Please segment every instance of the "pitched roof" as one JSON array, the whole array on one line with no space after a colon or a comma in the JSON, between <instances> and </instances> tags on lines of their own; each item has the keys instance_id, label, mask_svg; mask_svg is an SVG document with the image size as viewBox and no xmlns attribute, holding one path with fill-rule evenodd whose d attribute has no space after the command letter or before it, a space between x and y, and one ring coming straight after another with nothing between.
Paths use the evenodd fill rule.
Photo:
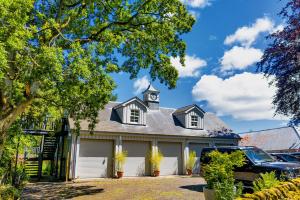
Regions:
<instances>
[{"instance_id":1,"label":"pitched roof","mask_svg":"<svg viewBox=\"0 0 300 200\"><path fill-rule=\"evenodd\" d=\"M141 105L147 109L148 109L148 108L143 101L139 98L135 96L135 97L132 98L122 103L117 104L114 108L115 109L125 106L130 103L134 101L136 101L140 103Z\"/></svg>"},{"instance_id":2,"label":"pitched roof","mask_svg":"<svg viewBox=\"0 0 300 200\"><path fill-rule=\"evenodd\" d=\"M99 111L98 116L99 121L96 125L94 130L96 135L98 131L99 132L122 133L133 133L144 134L163 135L186 136L210 137L231 138L239 138L238 134L222 134L218 135L210 134L209 130L210 131L216 130L220 130L225 127L225 128L229 128L225 123L212 113L205 113L204 118L204 124L205 130L187 129L181 126L180 122L176 118L173 113L176 109L166 108L162 108L162 107L158 110L150 110L146 113L147 117L147 122L145 126L141 125L122 124L114 108L116 106L120 103L111 102L106 105L104 109ZM87 120L83 120L80 122L81 130L88 130L88 126L89 122ZM69 119L70 126L71 130L75 128L73 119Z\"/></svg>"},{"instance_id":3,"label":"pitched roof","mask_svg":"<svg viewBox=\"0 0 300 200\"><path fill-rule=\"evenodd\" d=\"M185 106L178 109L173 113L176 114L177 114L186 112L193 108L196 108L202 112L204 113L206 112L197 105L196 104L192 104L192 105Z\"/></svg>"},{"instance_id":4,"label":"pitched roof","mask_svg":"<svg viewBox=\"0 0 300 200\"><path fill-rule=\"evenodd\" d=\"M239 135L243 138L240 142L240 145L245 146L256 146L262 149L269 151L279 150L298 149L300 148L300 136L295 127L279 127L281 128L277 128L264 130L249 132L243 133Z\"/></svg>"},{"instance_id":5,"label":"pitched roof","mask_svg":"<svg viewBox=\"0 0 300 200\"><path fill-rule=\"evenodd\" d=\"M160 92L160 91L156 89L151 85L153 84L149 84L149 85L146 90L145 90L141 93L145 93L147 91L156 92Z\"/></svg>"}]
</instances>

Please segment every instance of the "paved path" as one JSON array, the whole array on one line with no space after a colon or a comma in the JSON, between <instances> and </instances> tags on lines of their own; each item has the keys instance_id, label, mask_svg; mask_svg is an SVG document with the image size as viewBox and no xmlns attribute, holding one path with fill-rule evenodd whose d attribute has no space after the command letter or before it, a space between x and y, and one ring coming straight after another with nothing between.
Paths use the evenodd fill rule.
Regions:
<instances>
[{"instance_id":1,"label":"paved path","mask_svg":"<svg viewBox=\"0 0 300 200\"><path fill-rule=\"evenodd\" d=\"M178 176L176 177L155 177L132 178L114 179L103 179L64 183L51 183L47 182L41 183L28 183L23 193L22 198L27 200L34 199L84 199L119 200L185 200L204 200L202 189L205 182L201 177L192 177Z\"/></svg>"}]
</instances>

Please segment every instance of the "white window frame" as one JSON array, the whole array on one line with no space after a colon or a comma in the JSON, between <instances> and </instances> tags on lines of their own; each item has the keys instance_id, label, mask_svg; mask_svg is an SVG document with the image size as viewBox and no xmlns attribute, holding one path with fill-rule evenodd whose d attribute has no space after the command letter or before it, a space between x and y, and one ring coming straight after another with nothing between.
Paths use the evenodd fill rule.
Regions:
<instances>
[{"instance_id":1,"label":"white window frame","mask_svg":"<svg viewBox=\"0 0 300 200\"><path fill-rule=\"evenodd\" d=\"M195 115L191 115L191 127L198 127L199 121L199 116Z\"/></svg>"},{"instance_id":2,"label":"white window frame","mask_svg":"<svg viewBox=\"0 0 300 200\"><path fill-rule=\"evenodd\" d=\"M139 123L140 121L140 110L136 109L131 109L130 112L130 123Z\"/></svg>"}]
</instances>

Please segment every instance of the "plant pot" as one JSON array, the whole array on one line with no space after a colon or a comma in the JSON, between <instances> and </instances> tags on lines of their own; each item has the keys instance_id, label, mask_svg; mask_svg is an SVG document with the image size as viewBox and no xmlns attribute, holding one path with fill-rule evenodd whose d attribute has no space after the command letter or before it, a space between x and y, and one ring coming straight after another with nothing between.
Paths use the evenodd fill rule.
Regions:
<instances>
[{"instance_id":1,"label":"plant pot","mask_svg":"<svg viewBox=\"0 0 300 200\"><path fill-rule=\"evenodd\" d=\"M205 198L205 200L215 200L215 190L213 189L208 189L205 187L204 186L203 190Z\"/></svg>"},{"instance_id":2,"label":"plant pot","mask_svg":"<svg viewBox=\"0 0 300 200\"><path fill-rule=\"evenodd\" d=\"M125 172L117 171L117 178L122 178L124 173Z\"/></svg>"},{"instance_id":3,"label":"plant pot","mask_svg":"<svg viewBox=\"0 0 300 200\"><path fill-rule=\"evenodd\" d=\"M192 175L192 170L191 169L187 169L187 173L188 175Z\"/></svg>"},{"instance_id":4,"label":"plant pot","mask_svg":"<svg viewBox=\"0 0 300 200\"><path fill-rule=\"evenodd\" d=\"M154 174L153 172L154 177L156 177L160 175L160 171L158 170L154 170Z\"/></svg>"}]
</instances>

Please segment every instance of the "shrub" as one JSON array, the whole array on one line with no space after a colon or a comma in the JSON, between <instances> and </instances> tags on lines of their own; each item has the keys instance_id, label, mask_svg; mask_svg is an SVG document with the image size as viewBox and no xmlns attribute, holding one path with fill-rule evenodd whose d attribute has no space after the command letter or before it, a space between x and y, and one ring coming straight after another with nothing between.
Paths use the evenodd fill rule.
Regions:
<instances>
[{"instance_id":1,"label":"shrub","mask_svg":"<svg viewBox=\"0 0 300 200\"><path fill-rule=\"evenodd\" d=\"M298 178L292 180L278 183L277 185L268 189L264 189L260 191L258 191L252 194L245 194L240 198L235 199L237 200L263 200L267 199L278 200L284 199L295 200L299 200L300 198L300 178Z\"/></svg>"},{"instance_id":2,"label":"shrub","mask_svg":"<svg viewBox=\"0 0 300 200\"><path fill-rule=\"evenodd\" d=\"M196 157L196 152L194 151L190 151L189 154L187 161L186 168L190 170L192 170L195 164L197 158Z\"/></svg>"},{"instance_id":3,"label":"shrub","mask_svg":"<svg viewBox=\"0 0 300 200\"><path fill-rule=\"evenodd\" d=\"M1 185L0 188L0 199L6 200L10 200L19 199L19 198L21 194L21 190L19 190L14 187L10 185Z\"/></svg>"},{"instance_id":4,"label":"shrub","mask_svg":"<svg viewBox=\"0 0 300 200\"><path fill-rule=\"evenodd\" d=\"M157 153L150 152L150 161L153 166L154 171L159 171L160 169L160 165L163 158L163 153L162 155L161 150L160 152L159 149Z\"/></svg>"},{"instance_id":5,"label":"shrub","mask_svg":"<svg viewBox=\"0 0 300 200\"><path fill-rule=\"evenodd\" d=\"M261 173L260 175L261 177L254 181L253 184L254 187L253 188L255 192L260 191L264 189L268 189L275 186L279 184L280 182L276 177L276 175L274 171L273 171L269 173Z\"/></svg>"},{"instance_id":6,"label":"shrub","mask_svg":"<svg viewBox=\"0 0 300 200\"><path fill-rule=\"evenodd\" d=\"M126 161L128 155L127 151L123 151L119 152L115 154L115 159L117 163L117 171L122 172L123 172L123 168Z\"/></svg>"},{"instance_id":7,"label":"shrub","mask_svg":"<svg viewBox=\"0 0 300 200\"><path fill-rule=\"evenodd\" d=\"M216 193L216 200L231 200L240 195L242 186L240 182L237 189L235 189L234 182L234 174L233 170L235 167L239 167L243 166L244 162L244 153L241 151L235 151L230 154L226 153L222 153L217 151L213 151L206 155L210 158L210 162L204 166L204 177L207 183L207 189L214 189Z\"/></svg>"}]
</instances>

